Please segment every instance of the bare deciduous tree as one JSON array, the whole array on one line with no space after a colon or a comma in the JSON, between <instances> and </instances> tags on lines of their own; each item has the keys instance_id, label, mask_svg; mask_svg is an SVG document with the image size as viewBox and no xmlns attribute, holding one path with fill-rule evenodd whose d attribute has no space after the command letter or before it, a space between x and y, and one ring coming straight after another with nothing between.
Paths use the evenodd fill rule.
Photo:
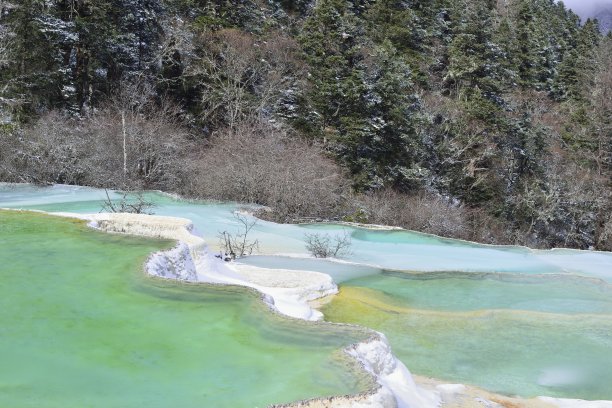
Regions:
<instances>
[{"instance_id":1,"label":"bare deciduous tree","mask_svg":"<svg viewBox=\"0 0 612 408\"><path fill-rule=\"evenodd\" d=\"M88 118L76 119L54 112L45 115L32 125L9 133L5 131L0 135L0 144L2 148L0 167L10 180L25 182L77 184L125 189L150 188L178 191L181 187L185 172L182 160L188 149L188 136L178 121L176 109L173 105L152 100L145 85L128 85L102 109Z\"/></svg>"},{"instance_id":2,"label":"bare deciduous tree","mask_svg":"<svg viewBox=\"0 0 612 408\"><path fill-rule=\"evenodd\" d=\"M201 90L202 119L216 127L224 124L232 128L246 117L266 115L273 109L282 91L291 88L294 83L300 80L305 69L299 57L298 47L294 40L282 33L274 33L264 40L235 29L225 29L212 32L206 32L201 35L198 42L202 45L200 53L191 61L184 74L193 80Z\"/></svg>"},{"instance_id":3,"label":"bare deciduous tree","mask_svg":"<svg viewBox=\"0 0 612 408\"><path fill-rule=\"evenodd\" d=\"M9 176L9 180L41 184L53 183L76 184L87 184L87 176L91 171L89 160L91 153L86 139L80 137L82 128L80 123L71 120L57 113L53 112L44 116L34 125L21 131L16 131L1 136L5 140L3 148L4 157L0 165Z\"/></svg>"},{"instance_id":4,"label":"bare deciduous tree","mask_svg":"<svg viewBox=\"0 0 612 408\"><path fill-rule=\"evenodd\" d=\"M594 119L593 128L593 158L597 166L598 173L601 175L607 174L609 176L612 171L612 39L607 38L603 40L603 44L599 47L598 57L596 61L597 71L592 90L591 100Z\"/></svg>"},{"instance_id":5,"label":"bare deciduous tree","mask_svg":"<svg viewBox=\"0 0 612 408\"><path fill-rule=\"evenodd\" d=\"M162 21L164 35L162 39L156 56L158 60L158 65L162 66L165 64L180 64L182 69L188 66L195 57L194 35L187 22L177 16ZM165 79L160 77L158 80L162 81Z\"/></svg>"},{"instance_id":6,"label":"bare deciduous tree","mask_svg":"<svg viewBox=\"0 0 612 408\"><path fill-rule=\"evenodd\" d=\"M257 223L257 219L235 211L233 215L239 225L239 231L234 233L228 232L227 230L219 233L219 237L220 243L227 255L234 259L248 255L250 255L259 248L259 240L250 240L248 236L252 229Z\"/></svg>"},{"instance_id":7,"label":"bare deciduous tree","mask_svg":"<svg viewBox=\"0 0 612 408\"><path fill-rule=\"evenodd\" d=\"M254 87L260 73L257 55L258 51L254 44L254 39L249 35L233 29L227 29L216 32L208 32L203 34L199 41L206 45L198 62L189 68L188 75L198 78L198 82L202 90L203 120L214 124L222 120L231 127L232 127L249 112L249 90Z\"/></svg>"},{"instance_id":8,"label":"bare deciduous tree","mask_svg":"<svg viewBox=\"0 0 612 408\"><path fill-rule=\"evenodd\" d=\"M261 120L242 121L232 129L223 129L211 141L211 147L199 153L191 159L193 177L189 191L196 196L264 205L271 207L274 211L266 216L272 216L275 220L285 222L304 217L327 217L340 207L349 191L348 184L338 166L331 160L326 158L318 147L309 144L288 136L285 132Z\"/></svg>"},{"instance_id":9,"label":"bare deciduous tree","mask_svg":"<svg viewBox=\"0 0 612 408\"><path fill-rule=\"evenodd\" d=\"M305 234L306 249L314 256L318 258L339 257L349 255L352 242L350 234L346 229L341 235L332 235L328 233L309 233Z\"/></svg>"},{"instance_id":10,"label":"bare deciduous tree","mask_svg":"<svg viewBox=\"0 0 612 408\"><path fill-rule=\"evenodd\" d=\"M13 90L14 86L22 80L19 76L12 75L8 77L4 76L2 82L0 82L0 123L7 121L11 121L11 111L26 103L24 97ZM14 46L12 43L14 40L14 34L8 26L2 24L0 16L0 75L2 70L10 66L14 61ZM0 1L0 13L15 7L12 3Z\"/></svg>"},{"instance_id":11,"label":"bare deciduous tree","mask_svg":"<svg viewBox=\"0 0 612 408\"><path fill-rule=\"evenodd\" d=\"M109 101L105 108L89 120L90 131L100 154L98 164L110 173L108 178L115 181L122 180L122 188L135 187L157 188L178 183L181 167L180 158L186 149L187 135L178 122L178 108L165 100L158 101L154 99L155 92L149 83L139 81L123 84L121 88Z\"/></svg>"},{"instance_id":12,"label":"bare deciduous tree","mask_svg":"<svg viewBox=\"0 0 612 408\"><path fill-rule=\"evenodd\" d=\"M11 62L11 48L10 43L12 34L6 26L0 25L0 68L3 68Z\"/></svg>"},{"instance_id":13,"label":"bare deciduous tree","mask_svg":"<svg viewBox=\"0 0 612 408\"><path fill-rule=\"evenodd\" d=\"M357 205L362 211L360 221L378 224L397 226L404 228L447 237L464 239L490 243L506 243L501 224L483 212L466 208L458 204L454 204L445 198L424 192L411 195L404 194L391 190L382 190L365 195L359 196Z\"/></svg>"},{"instance_id":14,"label":"bare deciduous tree","mask_svg":"<svg viewBox=\"0 0 612 408\"><path fill-rule=\"evenodd\" d=\"M105 189L106 199L102 206L101 212L122 213L145 214L153 214L152 210L155 206L155 204L145 198L144 194L140 191L132 193L126 192L121 192L121 198L118 200L112 200L110 197L107 189Z\"/></svg>"}]
</instances>

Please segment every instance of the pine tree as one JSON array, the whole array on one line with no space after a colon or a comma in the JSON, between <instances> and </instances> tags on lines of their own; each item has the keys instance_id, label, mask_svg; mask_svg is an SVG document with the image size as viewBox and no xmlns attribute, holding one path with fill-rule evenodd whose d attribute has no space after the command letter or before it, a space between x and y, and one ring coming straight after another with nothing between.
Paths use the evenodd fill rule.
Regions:
<instances>
[{"instance_id":1,"label":"pine tree","mask_svg":"<svg viewBox=\"0 0 612 408\"><path fill-rule=\"evenodd\" d=\"M363 168L377 180L381 180L383 185L392 186L399 190L407 191L420 187L427 175L425 170L419 164L422 154L422 144L416 129L421 117L419 99L415 92L411 70L407 63L388 40L373 50L374 63L370 70L367 81L370 85L366 98L367 103L365 109L368 120L368 137L360 142L364 144L361 148L367 152L362 158L370 162Z\"/></svg>"},{"instance_id":2,"label":"pine tree","mask_svg":"<svg viewBox=\"0 0 612 408\"><path fill-rule=\"evenodd\" d=\"M586 96L583 90L591 88L590 78L593 76L593 62L595 58L595 52L598 46L600 34L599 33L599 28L596 21L588 19L584 25L577 33L575 46L566 51L558 68L551 92L554 97L560 100L570 99L579 100L583 100Z\"/></svg>"},{"instance_id":3,"label":"pine tree","mask_svg":"<svg viewBox=\"0 0 612 408\"><path fill-rule=\"evenodd\" d=\"M158 0L111 0L87 1L57 0L51 1L25 0L20 5L9 12L5 22L14 32L14 43L16 58L9 69L19 77L15 91L31 102L29 109L35 111L57 108L61 108L74 115L83 114L91 104L97 92L108 94L111 83L118 81L124 74L150 72L159 35L157 13L162 9Z\"/></svg>"},{"instance_id":4,"label":"pine tree","mask_svg":"<svg viewBox=\"0 0 612 408\"><path fill-rule=\"evenodd\" d=\"M323 0L318 2L311 16L306 20L301 41L307 60L312 68L310 74L314 89L310 96L311 103L320 117L323 129L329 126L338 127L341 122L340 118L347 116L359 117L362 99L367 87L364 82L365 68L363 64L364 57L359 39L361 35L358 22L356 17L349 8L347 2L340 0Z\"/></svg>"},{"instance_id":5,"label":"pine tree","mask_svg":"<svg viewBox=\"0 0 612 408\"><path fill-rule=\"evenodd\" d=\"M447 75L445 79L447 88L459 89L466 88L479 91L484 94L497 96L501 90L500 82L501 78L500 63L502 57L500 48L492 42L493 36L493 11L481 2L475 2L472 7L465 12L456 27L453 39L449 48L449 63Z\"/></svg>"},{"instance_id":6,"label":"pine tree","mask_svg":"<svg viewBox=\"0 0 612 408\"><path fill-rule=\"evenodd\" d=\"M426 32L420 25L420 21L416 13L413 9L414 5L405 0L379 0L370 8L366 17L369 27L370 36L376 41L381 42L388 39L394 47L403 52L410 51L410 55L413 57L417 55L417 51L422 51L423 49Z\"/></svg>"},{"instance_id":7,"label":"pine tree","mask_svg":"<svg viewBox=\"0 0 612 408\"><path fill-rule=\"evenodd\" d=\"M355 187L360 190L392 185L402 188L413 186L418 177L413 171L419 143L416 139L414 125L417 118L418 103L411 83L411 69L390 40L382 35L378 46L361 43L359 39L363 36L358 18L346 2L338 0L324 0L319 2L305 25L302 43L312 70L310 74L313 87L309 99L320 118L320 129L341 161L349 168L355 179Z\"/></svg>"},{"instance_id":8,"label":"pine tree","mask_svg":"<svg viewBox=\"0 0 612 408\"><path fill-rule=\"evenodd\" d=\"M65 72L60 71L66 56L62 49L66 48L65 42L72 42L70 28L60 22L59 26L54 27L52 23L57 22L57 18L51 13L55 11L53 5L41 0L25 0L8 11L7 15L2 17L4 23L14 34L11 43L13 49L14 59L5 69L6 75L11 77L11 97L21 99L24 103L22 107L26 116L30 113L49 106L50 101L57 102L63 99L61 83L63 79Z\"/></svg>"},{"instance_id":9,"label":"pine tree","mask_svg":"<svg viewBox=\"0 0 612 408\"><path fill-rule=\"evenodd\" d=\"M499 64L501 72L501 76L504 88L509 89L517 86L518 74L518 62L517 58L518 52L518 44L514 27L510 19L505 15L498 24L493 37L493 42L499 45L501 54L500 53Z\"/></svg>"}]
</instances>

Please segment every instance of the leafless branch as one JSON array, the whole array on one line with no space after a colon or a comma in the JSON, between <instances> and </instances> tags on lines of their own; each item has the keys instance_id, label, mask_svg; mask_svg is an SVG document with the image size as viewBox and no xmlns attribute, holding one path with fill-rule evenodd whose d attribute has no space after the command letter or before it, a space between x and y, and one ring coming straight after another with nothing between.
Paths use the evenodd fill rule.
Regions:
<instances>
[{"instance_id":1,"label":"leafless branch","mask_svg":"<svg viewBox=\"0 0 612 408\"><path fill-rule=\"evenodd\" d=\"M228 255L233 259L239 258L247 255L251 255L254 251L259 249L259 241L256 239L251 241L248 237L252 229L257 223L257 219L238 212L233 213L235 219L239 224L239 232L231 233L226 230L219 233L219 241L225 252Z\"/></svg>"},{"instance_id":2,"label":"leafless branch","mask_svg":"<svg viewBox=\"0 0 612 408\"><path fill-rule=\"evenodd\" d=\"M127 192L121 192L122 197L118 200L113 201L110 197L107 189L105 189L106 199L102 206L101 212L122 213L145 214L153 214L152 210L155 206L155 204L145 198L143 193L139 191L131 194Z\"/></svg>"},{"instance_id":3,"label":"leafless branch","mask_svg":"<svg viewBox=\"0 0 612 408\"><path fill-rule=\"evenodd\" d=\"M312 255L318 258L337 257L349 255L351 253L350 249L352 242L350 234L346 229L341 235L333 235L326 233L325 234L319 233L309 233L305 234L306 248Z\"/></svg>"}]
</instances>

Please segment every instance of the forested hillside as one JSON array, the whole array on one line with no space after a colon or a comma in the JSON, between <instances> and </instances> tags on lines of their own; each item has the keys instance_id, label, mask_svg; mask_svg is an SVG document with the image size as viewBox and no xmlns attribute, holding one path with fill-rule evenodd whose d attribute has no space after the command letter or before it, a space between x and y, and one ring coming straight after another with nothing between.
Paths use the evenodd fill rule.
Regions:
<instances>
[{"instance_id":1,"label":"forested hillside","mask_svg":"<svg viewBox=\"0 0 612 408\"><path fill-rule=\"evenodd\" d=\"M272 208L265 216L281 221L320 218L399 225L417 230L485 242L583 248L612 249L612 35L601 35L596 19L581 23L578 16L554 0L234 0L0 0L0 180L41 183L68 183L128 189L154 188L195 197L255 202Z\"/></svg>"}]
</instances>

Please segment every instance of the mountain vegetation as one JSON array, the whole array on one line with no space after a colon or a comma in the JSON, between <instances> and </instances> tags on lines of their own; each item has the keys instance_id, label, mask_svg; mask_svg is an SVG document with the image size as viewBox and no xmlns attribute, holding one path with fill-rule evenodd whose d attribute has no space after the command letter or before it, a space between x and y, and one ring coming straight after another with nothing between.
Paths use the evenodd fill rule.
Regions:
<instances>
[{"instance_id":1,"label":"mountain vegetation","mask_svg":"<svg viewBox=\"0 0 612 408\"><path fill-rule=\"evenodd\" d=\"M77 184L120 189L160 189L193 197L247 201L270 207L261 215L282 222L310 219L330 219L395 225L448 236L486 242L612 250L612 36L601 34L597 20L582 20L560 2L541 0L17 0L0 2L0 181Z\"/></svg>"}]
</instances>

